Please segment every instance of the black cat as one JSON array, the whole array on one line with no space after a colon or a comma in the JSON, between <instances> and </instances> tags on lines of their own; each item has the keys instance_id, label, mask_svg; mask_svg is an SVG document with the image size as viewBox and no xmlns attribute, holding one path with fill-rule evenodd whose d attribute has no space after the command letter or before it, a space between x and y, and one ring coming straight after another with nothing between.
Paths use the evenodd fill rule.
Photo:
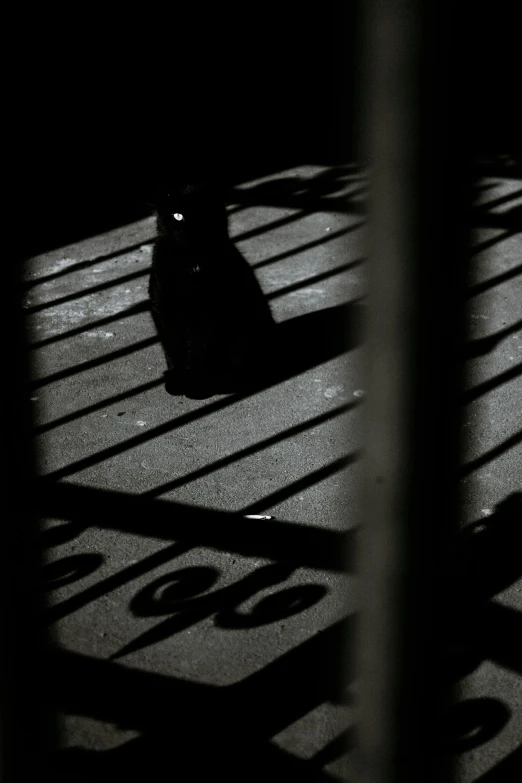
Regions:
<instances>
[{"instance_id":1,"label":"black cat","mask_svg":"<svg viewBox=\"0 0 522 783\"><path fill-rule=\"evenodd\" d=\"M254 273L229 238L226 209L215 188L207 184L172 187L164 196L154 198L158 233L153 252L149 289L152 315L164 350L167 363L166 388L169 393L197 397L203 397L222 392L235 391L251 378L253 368L262 366L266 359L268 346L275 326L270 310Z\"/></svg>"}]
</instances>

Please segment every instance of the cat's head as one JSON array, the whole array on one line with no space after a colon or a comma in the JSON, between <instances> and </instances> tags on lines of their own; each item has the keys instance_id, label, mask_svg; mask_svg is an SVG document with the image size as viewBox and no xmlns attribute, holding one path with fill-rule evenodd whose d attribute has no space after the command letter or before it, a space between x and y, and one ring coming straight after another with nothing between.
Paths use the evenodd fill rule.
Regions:
<instances>
[{"instance_id":1,"label":"cat's head","mask_svg":"<svg viewBox=\"0 0 522 783\"><path fill-rule=\"evenodd\" d=\"M170 236L180 243L194 247L209 244L227 236L227 217L224 201L216 186L207 182L172 185L155 194L153 204L157 216L158 228L161 234Z\"/></svg>"}]
</instances>

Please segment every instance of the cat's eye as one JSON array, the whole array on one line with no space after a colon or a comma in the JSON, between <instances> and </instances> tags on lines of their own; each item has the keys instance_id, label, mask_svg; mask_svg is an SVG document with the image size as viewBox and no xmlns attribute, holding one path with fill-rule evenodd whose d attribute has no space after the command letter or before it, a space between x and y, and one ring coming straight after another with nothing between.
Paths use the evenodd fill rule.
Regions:
<instances>
[{"instance_id":1,"label":"cat's eye","mask_svg":"<svg viewBox=\"0 0 522 783\"><path fill-rule=\"evenodd\" d=\"M182 221L184 219L182 214L180 213L174 213L173 215L174 219L178 221Z\"/></svg>"}]
</instances>

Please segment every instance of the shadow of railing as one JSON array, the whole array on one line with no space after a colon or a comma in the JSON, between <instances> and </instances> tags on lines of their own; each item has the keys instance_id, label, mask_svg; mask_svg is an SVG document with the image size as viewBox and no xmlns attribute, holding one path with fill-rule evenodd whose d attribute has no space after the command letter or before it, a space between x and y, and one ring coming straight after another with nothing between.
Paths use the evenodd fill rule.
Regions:
<instances>
[{"instance_id":1,"label":"shadow of railing","mask_svg":"<svg viewBox=\"0 0 522 783\"><path fill-rule=\"evenodd\" d=\"M358 305L348 304L314 312L280 323L277 328L280 362L271 373L266 372L264 381L251 384L245 392L228 396L209 403L204 406L117 444L110 446L95 454L73 462L48 475L55 480L64 478L154 438L233 405L264 390L341 354L358 344L360 338L361 312ZM94 360L88 366L98 366L104 363L102 356L99 360ZM136 349L131 346L118 354L126 355ZM155 338L149 338L147 344L156 342ZM65 377L64 373L55 373L56 377ZM45 383L43 378L38 385Z\"/></svg>"},{"instance_id":2,"label":"shadow of railing","mask_svg":"<svg viewBox=\"0 0 522 783\"><path fill-rule=\"evenodd\" d=\"M226 408L359 346L364 307L357 302L303 314L278 324L278 368L245 391L227 396L55 470L35 485L39 516L59 519L62 523L42 533L43 547L59 546L93 527L169 542L167 546L47 608L46 619L50 625L198 547L272 561L230 586L212 592L220 572L203 564L182 568L153 581L133 596L128 606L133 617L160 617L158 625L123 646L105 661L57 648L47 658L48 701L59 711L115 723L139 732L141 736L112 751L61 750L56 757L56 780L69 783L81 772L87 780L113 780L115 774L130 782L163 770L167 764L180 775L223 776L232 781L278 779L288 775L325 783L336 779L321 767L346 753L354 736L346 731L308 759L298 759L271 741L276 734L323 703L349 703L348 687L353 673L345 666L357 621L354 616L329 626L234 685L219 687L146 672L116 663L116 659L153 645L209 617L222 630L247 630L282 620L321 602L328 589L318 582L287 587L284 582L298 569L304 567L339 573L352 568L357 531L342 531L274 519L250 520L246 526L243 514L260 512L345 469L359 454L340 457L283 486L234 514L153 498L329 421L355 407L351 403L309 419L139 495L64 483L59 480ZM487 658L520 673L518 650L510 641L520 629L520 614L493 602L490 598L522 573L513 553L520 550L520 495L507 499L489 519L479 547L467 528L463 533L456 578L459 601L454 639L449 640L459 651L449 656L447 679L456 680ZM456 753L481 744L501 730L509 716L496 699L467 706L464 717L455 716L453 733L448 742ZM49 590L95 574L103 562L102 552L90 552L56 559L42 574ZM162 379L155 379L35 428L39 434L122 400L158 387ZM88 368L99 367L157 342L151 337L94 360L42 378L36 384L56 382ZM146 302L33 345L39 347L148 309ZM307 209L328 210L337 180L324 178L307 203ZM462 468L466 474L519 444L522 434L517 434ZM520 374L519 365L465 393L466 403ZM271 293L272 299L360 264L356 260ZM316 247L333 238L333 234L258 263L259 267ZM295 207L295 184L284 184L280 198L272 188L273 204ZM249 614L238 612L238 604L270 587L270 595L260 599ZM474 723L481 729L469 745L458 739L460 725ZM141 272L95 287L100 291L146 272ZM168 597L159 603L153 595L168 586ZM269 188L248 197L269 200ZM478 568L481 576L470 585L469 574ZM40 309L71 300L67 297L42 305ZM499 581L485 584L496 573ZM469 619L459 628L463 615Z\"/></svg>"},{"instance_id":3,"label":"shadow of railing","mask_svg":"<svg viewBox=\"0 0 522 783\"><path fill-rule=\"evenodd\" d=\"M224 688L216 688L120 666L116 663L91 659L73 653L61 652L52 662L51 675L56 682L52 700L62 710L107 721L139 731L141 736L122 747L106 752L66 751L57 766L58 780L66 780L80 768L89 775L87 779L109 780L115 773L129 781L141 780L144 774L161 774L167 768L174 768L179 779L206 779L221 774L238 783L245 779L245 770L249 780L263 781L270 775L276 779L295 778L322 783L338 779L319 768L321 759L302 760L279 748L270 738L327 700L339 701L339 672L345 670L344 641L349 626L338 623L298 646L244 681ZM336 751L344 754L348 741L347 736Z\"/></svg>"},{"instance_id":4,"label":"shadow of railing","mask_svg":"<svg viewBox=\"0 0 522 783\"><path fill-rule=\"evenodd\" d=\"M246 629L287 616L321 598L321 585L285 589L261 600L248 615L238 615L233 608L266 584L283 584L294 568L307 564L314 567L344 569L355 544L353 532L339 533L285 522L265 521L247 529L238 515L180 507L178 517L175 504L77 486L57 485L42 489L42 511L80 526L91 523L177 542L51 608L47 619L52 622L186 552L188 546L216 546L221 550L269 557L274 563L220 591L208 592L218 577L213 569L195 567L163 575L135 594L130 607L134 616L158 616L159 624L113 655L111 662L57 649L48 660L49 701L59 710L107 722L139 732L140 736L111 751L63 750L56 759L57 780L69 780L80 765L88 779L108 780L116 771L132 782L145 772L163 769L168 759L181 777L194 769L194 754L204 746L209 761L198 762L198 774L227 772L230 780L244 780L245 771L256 761L248 779L265 780L267 774L299 773L306 781L334 780L320 766L345 753L351 744L349 731L307 760L299 759L275 746L272 740L278 733L323 703L351 703L348 688L353 678L347 645L353 636L355 617L335 623L234 685L216 687L140 671L114 663L115 659L146 644L153 644L212 614L217 627ZM513 642L519 638L520 614L495 603L492 598L520 577L521 494L509 496L488 519L462 529L453 576L457 599L449 639L446 682L455 682L469 674L487 658L520 673L520 646ZM454 708L444 732L452 753L467 752L494 737L509 720L509 712L500 700L491 699L466 699ZM515 766L519 753L499 763L498 772ZM170 588L161 599L153 597L163 588Z\"/></svg>"},{"instance_id":5,"label":"shadow of railing","mask_svg":"<svg viewBox=\"0 0 522 783\"><path fill-rule=\"evenodd\" d=\"M276 733L327 700L343 701L346 697L341 681L341 651L347 628L341 623L317 634L240 683L221 689L143 673L117 664L114 660L151 646L209 617L222 630L246 631L282 621L319 604L330 590L320 582L286 583L302 567L342 573L353 548L353 534L271 519L245 521L244 514L261 505L279 502L345 469L357 456L341 457L283 486L235 515L150 498L189 483L315 428L319 428L356 407L351 403L311 418L148 492L149 497L60 483L60 479L228 407L353 349L359 344L362 312L359 303L349 303L288 319L277 326L278 353L271 368L240 391L215 400L148 431L68 464L38 481L36 499L40 517L60 519L61 523L41 533L44 548L72 544L76 551L54 560L41 570L46 590L56 590L90 577L95 582L47 608L46 621L53 625L97 600L200 546L220 552L272 560L225 588L213 589L220 575L217 569L195 564L155 580L130 600L129 609L132 616L159 616L156 626L113 652L112 661L99 662L54 646L46 675L55 681L47 700L58 711L98 719L119 709L112 698L121 686L133 689L142 716L136 724L134 714L124 709L118 721L141 732L141 738L113 752L78 752L59 749L54 770L57 781L112 776L116 765L126 780L133 780L140 769L162 767L171 751L165 741L184 713L183 754L173 762L180 776L199 743L193 729L198 709L205 709L205 720L214 719L225 700L233 715L226 730L212 731L213 769L226 761L227 780L244 779L249 753L255 753L256 767L249 779L261 779L266 772L298 774L308 780L335 780L321 768L345 753L350 738L345 731L309 761L301 760L269 741ZM77 552L75 540L93 526L168 542L166 547L102 579L95 579L106 560L100 551ZM145 338L32 381L32 389L58 384L86 371L97 371L157 343L155 336ZM162 379L153 379L35 427L38 436L114 403L156 388ZM94 328L148 311L148 302L142 302L106 317L32 343L31 358L37 357L40 348L57 346ZM26 316L41 316L48 309L66 305L82 297L109 291L147 273L144 269L28 307ZM32 292L39 282L51 283L132 250L124 246L120 252L99 256L30 282ZM79 676L85 684L93 675L105 694L88 705L80 688L70 689L68 681ZM313 275L291 286L292 291L338 274L360 263L359 259L328 272ZM158 587L167 587L172 605L159 607L152 597ZM301 689L306 672L319 666L323 673L310 688ZM154 694L147 720L145 703L159 683L170 683L159 702ZM178 701L175 714L168 708L169 694L182 688L188 704ZM331 238L327 236L302 247L293 248L286 257L317 247ZM252 612L238 611L238 606L260 594ZM273 710L271 701L284 692L287 706ZM290 292L286 287L270 294L274 298ZM106 691L105 678L113 684Z\"/></svg>"}]
</instances>

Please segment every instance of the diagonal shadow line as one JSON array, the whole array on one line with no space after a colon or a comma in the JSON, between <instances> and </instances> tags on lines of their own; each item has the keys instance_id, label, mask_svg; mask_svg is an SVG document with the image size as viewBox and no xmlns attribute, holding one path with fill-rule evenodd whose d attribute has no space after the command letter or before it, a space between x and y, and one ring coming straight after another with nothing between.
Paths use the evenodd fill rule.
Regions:
<instances>
[{"instance_id":1,"label":"diagonal shadow line","mask_svg":"<svg viewBox=\"0 0 522 783\"><path fill-rule=\"evenodd\" d=\"M492 238L472 247L470 251L470 255L473 256L495 245L500 243L509 238L519 233L516 228L509 228L502 234Z\"/></svg>"},{"instance_id":2,"label":"diagonal shadow line","mask_svg":"<svg viewBox=\"0 0 522 783\"><path fill-rule=\"evenodd\" d=\"M53 684L52 698L61 709L141 731L149 731L165 725L167 716L173 716L172 703L177 704L175 713L190 724L195 720L199 726L202 714L209 724L237 739L246 735L268 740L325 701L339 699L341 675L348 680L352 674L346 674L345 645L355 620L352 616L330 626L293 648L245 679L228 686L216 686L187 681L180 678L142 671L110 661L97 660L74 652L59 650L51 652L49 679ZM224 706L227 714L234 717L220 729ZM98 689L92 687L92 682L100 684Z\"/></svg>"},{"instance_id":3,"label":"diagonal shadow line","mask_svg":"<svg viewBox=\"0 0 522 783\"><path fill-rule=\"evenodd\" d=\"M265 511L269 508L280 503L299 492L308 488L343 469L354 462L359 458L360 453L356 453L337 459L297 480L279 490L276 491L243 508L240 513L244 514L257 513L261 513Z\"/></svg>"},{"instance_id":4,"label":"diagonal shadow line","mask_svg":"<svg viewBox=\"0 0 522 783\"><path fill-rule=\"evenodd\" d=\"M86 325L59 335L55 335L30 345L31 350L65 339L119 319L122 315L125 317L149 310L151 306L148 302L134 306L116 315ZM364 263L365 259L361 258L312 277L275 291L265 296L269 299L273 299L327 278L341 273ZM92 288L79 294L53 301L37 307L37 309L45 309L45 307L92 293L96 289ZM148 274L149 270L121 278L106 285L102 283L98 288L102 289L124 282L129 279L138 277ZM292 251L287 255L292 255L301 252L302 247ZM308 244L320 244L324 239L318 242ZM269 259L270 263L276 259ZM338 233L347 233L343 231Z\"/></svg>"},{"instance_id":5,"label":"diagonal shadow line","mask_svg":"<svg viewBox=\"0 0 522 783\"><path fill-rule=\"evenodd\" d=\"M202 547L233 553L247 557L262 557L314 568L344 572L351 567L352 551L355 540L355 531L340 532L302 524L272 519L264 520L244 519L240 514L187 505L161 499L152 499L111 490L102 490L76 484L48 482L45 478L35 482L40 516L51 516L82 524L161 540L182 542L191 547Z\"/></svg>"},{"instance_id":6,"label":"diagonal shadow line","mask_svg":"<svg viewBox=\"0 0 522 783\"><path fill-rule=\"evenodd\" d=\"M81 326L53 336L31 343L29 347L32 350L81 334L86 331L95 329L121 319L129 317L140 313L150 311L150 301L147 300L139 304L133 305L105 318L93 322L89 322Z\"/></svg>"},{"instance_id":7,"label":"diagonal shadow line","mask_svg":"<svg viewBox=\"0 0 522 783\"><path fill-rule=\"evenodd\" d=\"M253 758L263 771L256 779L304 780L310 783L332 783L336 778L305 761L298 760L273 744L272 737L325 702L338 701L353 675L346 675L345 643L353 631L353 618L349 617L321 631L238 683L222 686L209 685L154 673L60 649L54 650L46 658L46 681L53 684L45 693L49 701L59 711L115 724L123 728L140 732L141 736L111 754L83 754L81 758L87 765L93 755L98 765L87 767L90 779L97 779L96 771L105 773L103 780L120 776L143 779L151 769L161 771L172 762L172 736L177 738L177 765L193 770L194 754L201 751L202 741L209 757L208 772L238 781ZM202 734L202 715L208 730Z\"/></svg>"},{"instance_id":8,"label":"diagonal shadow line","mask_svg":"<svg viewBox=\"0 0 522 783\"><path fill-rule=\"evenodd\" d=\"M58 335L53 336L30 344L31 350L78 335L85 331L94 329L120 319L122 317L126 317L150 310L150 303L148 299L147 301L133 306L114 315L85 325ZM360 223L331 235L326 239L320 239L266 260L252 266L256 268L299 253L310 247L316 246L335 238L361 226L364 223ZM351 267L364 263L365 259L363 258L350 263L308 280L313 282L346 270ZM289 292L289 287L269 294L266 298L272 298ZM299 287L308 281L300 281L294 285Z\"/></svg>"},{"instance_id":9,"label":"diagonal shadow line","mask_svg":"<svg viewBox=\"0 0 522 783\"><path fill-rule=\"evenodd\" d=\"M364 175L348 179L343 175L342 180L336 177L328 182L325 178L321 183L317 177L303 179L293 178L291 183L284 180L275 180L271 183L266 183L246 189L234 189L231 193L230 198L246 207L268 206L278 208L313 209L317 211L338 211L347 212L353 204L353 199L368 193L367 179ZM347 193L345 188L351 188ZM332 173L331 169L328 175Z\"/></svg>"},{"instance_id":10,"label":"diagonal shadow line","mask_svg":"<svg viewBox=\"0 0 522 783\"><path fill-rule=\"evenodd\" d=\"M508 202L516 199L522 196L522 188L516 191L497 198L486 203L480 204L473 207L473 212L486 212L493 208Z\"/></svg>"},{"instance_id":11,"label":"diagonal shadow line","mask_svg":"<svg viewBox=\"0 0 522 783\"><path fill-rule=\"evenodd\" d=\"M490 391L517 377L522 374L522 362L489 380L482 383L464 393L462 400L463 404L468 404Z\"/></svg>"},{"instance_id":12,"label":"diagonal shadow line","mask_svg":"<svg viewBox=\"0 0 522 783\"><path fill-rule=\"evenodd\" d=\"M263 267L284 259L301 253L347 234L365 225L365 221L361 221L349 227L329 234L323 238L306 243L300 246L252 264L251 266L256 269Z\"/></svg>"},{"instance_id":13,"label":"diagonal shadow line","mask_svg":"<svg viewBox=\"0 0 522 783\"><path fill-rule=\"evenodd\" d=\"M319 210L312 209L302 209L289 216L267 223L238 235L231 237L234 244L238 243L259 235L273 230L297 221L304 217L314 214Z\"/></svg>"},{"instance_id":14,"label":"diagonal shadow line","mask_svg":"<svg viewBox=\"0 0 522 783\"><path fill-rule=\"evenodd\" d=\"M503 273L482 282L474 285L469 288L467 295L470 298L479 294L514 277L515 277L522 273L522 265L510 269Z\"/></svg>"},{"instance_id":15,"label":"diagonal shadow line","mask_svg":"<svg viewBox=\"0 0 522 783\"><path fill-rule=\"evenodd\" d=\"M342 172L337 173L330 169L320 182L315 175L299 175L288 171L286 176L255 184L245 183L229 187L227 199L229 203L246 207L269 206L290 208L307 206L313 199L317 202L328 199L338 198L339 191L348 188L352 188L351 192L343 194L346 199L360 194L361 184L366 185L366 178L363 183L363 175L353 175Z\"/></svg>"},{"instance_id":16,"label":"diagonal shadow line","mask_svg":"<svg viewBox=\"0 0 522 783\"><path fill-rule=\"evenodd\" d=\"M253 751L247 751L249 759L253 757L259 758L259 753L263 756L265 768L270 764L270 771L266 774L262 771L262 779L285 780L298 780L302 783L339 783L339 777L315 765L313 759L302 758L284 749L275 743L271 742L262 744L255 739L249 743ZM242 770L247 767L243 763Z\"/></svg>"},{"instance_id":17,"label":"diagonal shadow line","mask_svg":"<svg viewBox=\"0 0 522 783\"><path fill-rule=\"evenodd\" d=\"M82 362L70 368L65 369L36 380L31 383L31 388L37 388L71 376L113 361L143 349L159 342L158 338L155 336L137 342L123 348L88 361Z\"/></svg>"},{"instance_id":18,"label":"diagonal shadow line","mask_svg":"<svg viewBox=\"0 0 522 783\"><path fill-rule=\"evenodd\" d=\"M365 259L361 258L316 275L309 277L265 295L265 299L269 300L280 297L300 289L305 288L313 284L337 275L343 272L356 267L364 263ZM359 298L357 302L362 301Z\"/></svg>"},{"instance_id":19,"label":"diagonal shadow line","mask_svg":"<svg viewBox=\"0 0 522 783\"><path fill-rule=\"evenodd\" d=\"M294 208L292 204L278 204L268 201L262 201L257 199L247 200L242 198L238 198L239 193L244 191L234 191L232 194L235 203L230 205L227 209L227 217L237 214L246 210L260 206L279 208ZM299 206L294 207L298 210Z\"/></svg>"},{"instance_id":20,"label":"diagonal shadow line","mask_svg":"<svg viewBox=\"0 0 522 783\"><path fill-rule=\"evenodd\" d=\"M76 611L114 590L183 554L187 552L192 547L178 543L175 543L145 558L138 563L131 565L85 589L80 593L72 596L63 601L48 608L46 614L46 621L51 624Z\"/></svg>"},{"instance_id":21,"label":"diagonal shadow line","mask_svg":"<svg viewBox=\"0 0 522 783\"><path fill-rule=\"evenodd\" d=\"M204 406L193 411L112 446L69 464L47 475L47 478L59 479L75 473L150 440L159 435L169 432L195 420L247 399L292 377L345 352L358 343L352 341L351 345L347 345L344 334L340 340L338 332L341 322L347 325L349 317L358 308L351 301L342 305L313 312L289 320L278 325L282 345L289 343L291 335L307 333L310 341L306 346L306 356L302 356L294 350L292 356L285 356L285 364L263 383L244 392L234 394ZM329 346L313 345L313 339L326 330Z\"/></svg>"},{"instance_id":22,"label":"diagonal shadow line","mask_svg":"<svg viewBox=\"0 0 522 783\"><path fill-rule=\"evenodd\" d=\"M283 218L271 222L232 237L231 238L234 243L241 242L251 238L299 220L302 218L321 212L327 212L338 211L344 214L349 212L349 205L345 204L343 208L339 207L337 210L333 210L332 207L326 208L326 204L320 202L315 205L304 207L297 212ZM365 221L361 221L363 224Z\"/></svg>"},{"instance_id":23,"label":"diagonal shadow line","mask_svg":"<svg viewBox=\"0 0 522 783\"><path fill-rule=\"evenodd\" d=\"M139 242L107 254L98 256L93 259L88 259L84 261L76 263L56 272L38 278L27 283L23 286L23 290L28 290L42 283L50 281L69 274L126 254L152 243L156 237L156 231L149 239L143 239Z\"/></svg>"},{"instance_id":24,"label":"diagonal shadow line","mask_svg":"<svg viewBox=\"0 0 522 783\"><path fill-rule=\"evenodd\" d=\"M463 466L461 472L461 476L466 476L494 459L501 454L508 451L518 444L522 442L522 431L507 439L497 446L471 462Z\"/></svg>"},{"instance_id":25,"label":"diagonal shadow line","mask_svg":"<svg viewBox=\"0 0 522 783\"><path fill-rule=\"evenodd\" d=\"M135 387L129 390L96 403L42 425L34 427L32 431L34 436L38 435L74 420L87 415L93 412L110 406L116 403L137 395L164 384L164 378L163 376L152 381Z\"/></svg>"},{"instance_id":26,"label":"diagonal shadow line","mask_svg":"<svg viewBox=\"0 0 522 783\"><path fill-rule=\"evenodd\" d=\"M248 677L228 687L229 695L228 701L235 715L249 717L245 720L247 731L261 738L270 739L319 705L330 700L335 702L339 700L340 679L345 680L347 686L354 673L347 670L346 641L356 621L352 615L320 631ZM274 709L274 703L281 705L281 709ZM307 679L303 684L303 675Z\"/></svg>"},{"instance_id":27,"label":"diagonal shadow line","mask_svg":"<svg viewBox=\"0 0 522 783\"><path fill-rule=\"evenodd\" d=\"M95 454L76 461L48 474L45 478L60 479L112 457L120 453L180 427L197 419L234 404L253 395L255 392L242 395L235 395L211 403L166 423L153 428L144 433L132 437L119 444L107 448Z\"/></svg>"},{"instance_id":28,"label":"diagonal shadow line","mask_svg":"<svg viewBox=\"0 0 522 783\"><path fill-rule=\"evenodd\" d=\"M276 209L298 209L306 211L351 214L360 214L366 211L364 204L353 200L360 196L367 196L368 190L366 186L342 195L333 195L327 194L320 196L313 194L295 194L287 199L281 198L264 199L258 195L253 197L248 203L244 202L244 208L269 207ZM341 184L338 190L343 189Z\"/></svg>"},{"instance_id":29,"label":"diagonal shadow line","mask_svg":"<svg viewBox=\"0 0 522 783\"><path fill-rule=\"evenodd\" d=\"M356 734L354 728L348 728L341 733L322 748L310 758L310 763L319 768L323 767L346 754L349 750L355 746L356 740Z\"/></svg>"},{"instance_id":30,"label":"diagonal shadow line","mask_svg":"<svg viewBox=\"0 0 522 783\"><path fill-rule=\"evenodd\" d=\"M522 747L518 747L491 769L472 782L475 783L512 783L521 777L522 769Z\"/></svg>"},{"instance_id":31,"label":"diagonal shadow line","mask_svg":"<svg viewBox=\"0 0 522 783\"><path fill-rule=\"evenodd\" d=\"M288 428L277 434L223 458L215 461L179 478L141 494L144 497L154 497L198 479L254 454L282 441L308 430L334 418L356 407L360 402L351 402L319 415L292 427Z\"/></svg>"},{"instance_id":32,"label":"diagonal shadow line","mask_svg":"<svg viewBox=\"0 0 522 783\"><path fill-rule=\"evenodd\" d=\"M467 358L472 358L487 353L495 348L499 342L508 336L522 329L522 319L486 337L472 340L465 344L464 348L464 352Z\"/></svg>"},{"instance_id":33,"label":"diagonal shadow line","mask_svg":"<svg viewBox=\"0 0 522 783\"><path fill-rule=\"evenodd\" d=\"M38 304L28 308L24 308L24 313L28 315L78 299L103 291L147 275L150 273L150 265L144 269L131 273L109 281L104 282L83 290L71 293L50 301Z\"/></svg>"},{"instance_id":34,"label":"diagonal shadow line","mask_svg":"<svg viewBox=\"0 0 522 783\"><path fill-rule=\"evenodd\" d=\"M195 717L191 715L190 723L180 721L178 713L174 721L171 713L164 725L170 727L170 736L155 725L154 732L146 733L109 750L64 749L63 753L72 754L54 765L53 778L58 783L79 782L78 769L82 770L82 781L106 783L116 780L138 783L144 780L158 780L164 778L164 770L172 768L173 761L172 736L176 737L176 756L175 761L176 781L225 780L229 783L244 783L245 770L249 770L248 779L255 783L264 783L268 780L287 781L297 780L303 783L340 783L339 777L313 765L311 761L291 753L273 742L261 741L234 728L232 733L227 732L222 719L227 707L223 704L218 715L213 704L210 721L198 726ZM206 717L209 708L207 704L200 704L201 711Z\"/></svg>"},{"instance_id":35,"label":"diagonal shadow line","mask_svg":"<svg viewBox=\"0 0 522 783\"><path fill-rule=\"evenodd\" d=\"M503 667L522 675L522 613L493 601L488 601L479 613L471 633L471 642L477 646L481 656L494 661Z\"/></svg>"},{"instance_id":36,"label":"diagonal shadow line","mask_svg":"<svg viewBox=\"0 0 522 783\"><path fill-rule=\"evenodd\" d=\"M103 326L118 320L122 317L126 317L150 310L150 303L147 301L130 307L114 315L86 324L82 326L57 335L34 342L29 345L31 349L38 348L81 334L85 331ZM324 238L310 242L293 249L251 265L254 268L262 267L291 256L296 255L308 249L318 246L355 230L364 225L364 221L347 228L331 234Z\"/></svg>"},{"instance_id":37,"label":"diagonal shadow line","mask_svg":"<svg viewBox=\"0 0 522 783\"><path fill-rule=\"evenodd\" d=\"M106 282L78 292L25 309L25 314L30 315L50 307L55 306L116 286L150 274L150 266L146 269ZM331 234L327 237L307 243L291 250L252 265L255 269L292 256L346 234L362 226L365 222L360 222L350 227ZM94 326L90 324L84 327L31 344L31 348L39 347L82 332L86 328L90 329ZM340 272L358 263L362 263L364 259L360 259L350 265L346 265L327 273L327 276ZM112 317L99 321L94 325L102 325L111 321ZM268 298L278 295L277 292L270 294ZM318 280L324 278L317 276ZM143 310L149 308L144 306Z\"/></svg>"},{"instance_id":38,"label":"diagonal shadow line","mask_svg":"<svg viewBox=\"0 0 522 783\"><path fill-rule=\"evenodd\" d=\"M230 185L228 192L228 202L236 204L256 205L272 205L276 199L280 202L285 198L284 205L291 206L288 200L311 198L328 198L342 189L349 187L354 188L352 192L344 195L349 196L358 195L360 191L354 189L362 184L367 188L368 176L364 171L345 170L342 166L332 166L322 171L304 174L295 170L301 167L297 166L280 172L287 175L282 177L272 177L263 181L252 184L252 180ZM307 162L303 161L302 166L308 166Z\"/></svg>"},{"instance_id":39,"label":"diagonal shadow line","mask_svg":"<svg viewBox=\"0 0 522 783\"><path fill-rule=\"evenodd\" d=\"M240 203L234 203L227 207L227 217L231 217L230 216L238 213L245 210L249 205L248 204Z\"/></svg>"},{"instance_id":40,"label":"diagonal shadow line","mask_svg":"<svg viewBox=\"0 0 522 783\"><path fill-rule=\"evenodd\" d=\"M502 212L486 211L471 212L469 221L470 225L469 227L475 229L483 228L512 229L518 234L522 229L522 202L511 207L507 210Z\"/></svg>"},{"instance_id":41,"label":"diagonal shadow line","mask_svg":"<svg viewBox=\"0 0 522 783\"><path fill-rule=\"evenodd\" d=\"M184 680L178 677L148 672L59 648L52 651L49 656L49 676L55 685L49 697L56 706L65 711L99 720L111 722L141 731L153 728L164 720L165 700L170 701L170 711L173 703L187 705L190 713L190 701L201 706L219 698L221 689L217 686Z\"/></svg>"},{"instance_id":42,"label":"diagonal shadow line","mask_svg":"<svg viewBox=\"0 0 522 783\"><path fill-rule=\"evenodd\" d=\"M476 184L473 186L475 191L479 193L486 190L490 190L497 187L501 183L497 182L493 182L495 183L486 183Z\"/></svg>"}]
</instances>

